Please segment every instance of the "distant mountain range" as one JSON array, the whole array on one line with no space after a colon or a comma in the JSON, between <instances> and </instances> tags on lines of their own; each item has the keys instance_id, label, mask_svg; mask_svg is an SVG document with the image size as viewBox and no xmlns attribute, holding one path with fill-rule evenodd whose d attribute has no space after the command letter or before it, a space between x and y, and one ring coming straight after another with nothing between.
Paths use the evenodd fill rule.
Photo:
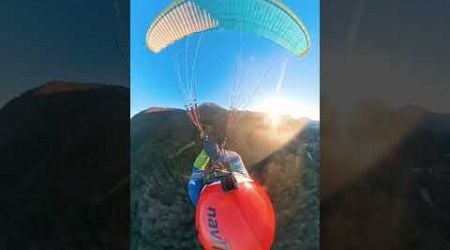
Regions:
<instances>
[{"instance_id":1,"label":"distant mountain range","mask_svg":"<svg viewBox=\"0 0 450 250\"><path fill-rule=\"evenodd\" d=\"M181 110L151 108L134 116L131 121L131 153L132 157L131 178L132 249L201 249L196 239L194 216L194 209L189 203L186 190L192 164L201 147L198 137L185 112ZM320 153L319 144L320 136L317 123L304 119L297 120L285 117L274 127L264 113L246 112L238 112L238 123L228 132L230 149L240 153L252 177L266 187L275 208L277 223L275 243L273 249L318 249L319 239L319 185L319 163ZM214 104L209 103L199 106L202 122L213 127L212 137L224 135L227 113L228 111Z\"/></svg>"},{"instance_id":2,"label":"distant mountain range","mask_svg":"<svg viewBox=\"0 0 450 250\"><path fill-rule=\"evenodd\" d=\"M28 91L7 103L0 111L0 158L1 176L0 187L2 212L0 214L0 249L128 249L129 242L129 132L129 88L97 84L83 84L68 82L52 82Z\"/></svg>"}]
</instances>

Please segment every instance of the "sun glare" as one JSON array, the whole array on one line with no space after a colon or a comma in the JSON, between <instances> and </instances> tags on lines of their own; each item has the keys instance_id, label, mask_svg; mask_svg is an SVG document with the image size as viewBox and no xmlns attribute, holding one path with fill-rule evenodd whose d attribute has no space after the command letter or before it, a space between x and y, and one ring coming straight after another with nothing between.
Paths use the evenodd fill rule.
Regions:
<instances>
[{"instance_id":1,"label":"sun glare","mask_svg":"<svg viewBox=\"0 0 450 250\"><path fill-rule=\"evenodd\" d=\"M292 100L292 99L285 97L273 97L267 99L255 107L253 110L267 113L272 123L276 124L282 116L289 116L296 119L304 117L315 119L314 115L311 110L309 110L298 102Z\"/></svg>"},{"instance_id":2,"label":"sun glare","mask_svg":"<svg viewBox=\"0 0 450 250\"><path fill-rule=\"evenodd\" d=\"M284 114L286 114L286 110L284 110L284 107L286 107L281 99L271 99L267 101L265 105L265 111L268 115L272 122L273 123L277 123L280 117Z\"/></svg>"}]
</instances>

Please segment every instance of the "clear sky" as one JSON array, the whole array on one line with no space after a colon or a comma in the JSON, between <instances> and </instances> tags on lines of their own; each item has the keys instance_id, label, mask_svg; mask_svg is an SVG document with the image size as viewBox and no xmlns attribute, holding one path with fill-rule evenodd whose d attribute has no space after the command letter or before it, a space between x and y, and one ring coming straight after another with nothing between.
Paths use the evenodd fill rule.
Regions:
<instances>
[{"instance_id":1,"label":"clear sky","mask_svg":"<svg viewBox=\"0 0 450 250\"><path fill-rule=\"evenodd\" d=\"M188 69L189 79L196 46L198 41L200 45L194 75L197 80L196 94L199 103L213 102L225 107L229 107L235 76L240 72L241 94L240 104L250 110L260 110L268 108L262 104L270 100L278 99L278 105L282 105L287 112L294 115L318 120L320 107L320 43L319 18L320 10L319 1L312 1L284 0L283 3L290 7L301 19L309 32L311 43L310 51L305 56L300 58L295 56L282 47L268 40L249 33L242 34L217 30L195 35L188 39L181 40L160 53L156 54L148 50L145 44L145 36L150 23L171 0L133 0L131 4L131 77L131 116L150 107L171 107L182 108L183 104L176 86L177 78L177 72L174 65L177 53L181 54L179 62L182 70ZM258 82L263 80L262 74L267 70L268 74L254 98L250 97ZM187 64L184 59L186 43L189 49ZM241 58L240 71L237 66L238 58Z\"/></svg>"}]
</instances>

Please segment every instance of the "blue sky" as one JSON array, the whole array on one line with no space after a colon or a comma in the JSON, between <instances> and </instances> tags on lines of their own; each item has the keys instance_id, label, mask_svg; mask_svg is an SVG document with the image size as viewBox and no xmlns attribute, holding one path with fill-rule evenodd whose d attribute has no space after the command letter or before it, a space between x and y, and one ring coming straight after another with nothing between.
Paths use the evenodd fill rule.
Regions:
<instances>
[{"instance_id":1,"label":"blue sky","mask_svg":"<svg viewBox=\"0 0 450 250\"><path fill-rule=\"evenodd\" d=\"M131 34L130 38L131 48L131 116L150 107L170 107L183 108L183 102L177 88L177 73L175 65L175 55L180 52L180 66L182 70L187 70L189 74L187 78L191 79L191 68L197 43L200 39L200 47L193 76L197 79L196 92L198 103L213 102L225 107L230 106L230 100L236 74L240 71L241 97L238 102L243 108L251 110L261 110L268 99L284 100L278 104L284 106L288 113L294 113L298 116L306 117L318 120L320 107L320 46L319 16L320 10L319 1L306 1L286 0L282 1L299 15L309 32L311 43L311 48L308 54L301 58L295 56L280 46L267 39L261 38L253 34L242 34L216 30L195 35L188 39L182 40L157 54L148 50L145 44L145 36L150 23L162 9L172 1L166 0L132 0L131 5ZM262 81L261 87L253 98L250 97L257 84ZM187 65L184 60L186 42L189 49ZM241 62L240 70L236 70L239 57ZM266 69L268 73L264 82L262 76Z\"/></svg>"}]
</instances>

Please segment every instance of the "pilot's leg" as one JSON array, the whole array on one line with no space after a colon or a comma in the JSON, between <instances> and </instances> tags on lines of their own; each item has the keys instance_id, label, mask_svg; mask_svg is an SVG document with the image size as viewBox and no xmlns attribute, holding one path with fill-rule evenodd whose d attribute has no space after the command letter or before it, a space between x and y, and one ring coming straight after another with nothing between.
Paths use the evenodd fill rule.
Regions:
<instances>
[{"instance_id":1,"label":"pilot's leg","mask_svg":"<svg viewBox=\"0 0 450 250\"><path fill-rule=\"evenodd\" d=\"M202 190L204 185L203 180L203 171L199 170L195 167L193 167L192 173L188 185L188 194L192 204L196 207L198 200L200 196L201 190Z\"/></svg>"}]
</instances>

